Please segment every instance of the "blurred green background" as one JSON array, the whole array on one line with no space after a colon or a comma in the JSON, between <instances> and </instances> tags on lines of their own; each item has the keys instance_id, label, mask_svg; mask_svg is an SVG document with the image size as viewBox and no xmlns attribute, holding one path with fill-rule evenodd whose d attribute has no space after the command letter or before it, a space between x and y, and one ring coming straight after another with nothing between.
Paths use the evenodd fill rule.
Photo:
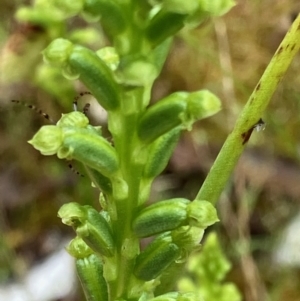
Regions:
<instances>
[{"instance_id":1,"label":"blurred green background","mask_svg":"<svg viewBox=\"0 0 300 301\"><path fill-rule=\"evenodd\" d=\"M86 177L81 177L67 167L68 163L53 157L43 157L26 142L43 125L50 122L26 107L11 103L12 99L24 101L44 110L56 121L62 113L71 112L73 97L86 90L80 83L67 81L56 70L42 63L41 51L55 36L55 32L44 24L19 22L14 17L18 8L23 5L30 5L29 1L15 1L2 0L0 6L0 142L0 283L4 286L21 279L35 265L57 250L65 237L71 237L72 233L68 227L63 226L57 216L58 207L67 202L74 201L99 207L97 193ZM218 232L224 251L234 266L227 278L237 284L246 301L274 300L283 301L300 301L300 156L300 54L293 61L262 119L267 123L264 132L253 133L249 143L218 203L220 222L213 228ZM174 91L185 90L192 91L204 88L209 89L221 98L224 109L213 117L197 123L192 132L184 133L167 169L154 183L151 199L156 200L177 196L193 199L241 110L293 20L300 10L300 2L292 0L239 0L236 6L224 17L210 20L193 30L183 30L176 37L166 65L153 90L153 102ZM77 17L69 19L64 26L64 35L95 49L108 45L105 37L96 35L95 25L87 24ZM90 112L91 124L105 126L105 116L103 110L86 96L83 101L92 101ZM75 295L59 300L79 300ZM74 163L74 168L81 172L80 166Z\"/></svg>"}]
</instances>

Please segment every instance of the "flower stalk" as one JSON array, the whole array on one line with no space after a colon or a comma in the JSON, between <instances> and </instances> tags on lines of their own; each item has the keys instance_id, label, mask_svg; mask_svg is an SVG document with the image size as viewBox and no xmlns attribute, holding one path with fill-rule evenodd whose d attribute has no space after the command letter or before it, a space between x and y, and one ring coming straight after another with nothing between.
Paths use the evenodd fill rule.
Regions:
<instances>
[{"instance_id":1,"label":"flower stalk","mask_svg":"<svg viewBox=\"0 0 300 301\"><path fill-rule=\"evenodd\" d=\"M233 129L226 140L221 150L197 195L196 199L204 199L209 201L213 204L216 204L234 168L246 145L245 137L260 120L277 87L287 70L293 59L300 49L300 13L293 23L274 55L248 100L244 108L239 116Z\"/></svg>"}]
</instances>

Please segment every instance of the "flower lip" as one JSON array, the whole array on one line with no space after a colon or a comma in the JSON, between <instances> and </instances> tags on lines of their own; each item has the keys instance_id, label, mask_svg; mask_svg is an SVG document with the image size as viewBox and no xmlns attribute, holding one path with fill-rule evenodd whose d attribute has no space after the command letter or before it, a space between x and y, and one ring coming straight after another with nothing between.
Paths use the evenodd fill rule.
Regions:
<instances>
[{"instance_id":1,"label":"flower lip","mask_svg":"<svg viewBox=\"0 0 300 301\"><path fill-rule=\"evenodd\" d=\"M48 126L43 126L34 136L31 140L28 141L33 147L41 152L41 154L46 155L52 155L56 154L58 150L61 146L63 142L63 134L62 130L58 127L54 125L46 125Z\"/></svg>"},{"instance_id":2,"label":"flower lip","mask_svg":"<svg viewBox=\"0 0 300 301\"><path fill-rule=\"evenodd\" d=\"M61 119L57 122L57 126L62 128L63 127L73 127L86 128L89 123L89 119L82 113L78 111L76 111L66 114L62 114L62 115Z\"/></svg>"}]
</instances>

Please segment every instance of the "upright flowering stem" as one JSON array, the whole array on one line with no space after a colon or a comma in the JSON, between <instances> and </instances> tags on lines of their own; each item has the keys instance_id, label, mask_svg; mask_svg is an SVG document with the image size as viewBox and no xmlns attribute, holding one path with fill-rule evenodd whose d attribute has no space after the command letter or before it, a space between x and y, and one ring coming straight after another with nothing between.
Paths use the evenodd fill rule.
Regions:
<instances>
[{"instance_id":1,"label":"upright flowering stem","mask_svg":"<svg viewBox=\"0 0 300 301\"><path fill-rule=\"evenodd\" d=\"M251 132L260 119L279 83L283 77L295 55L296 55L300 47L300 14L299 14L281 43L254 90L235 124L234 128L226 140L207 177L195 199L207 200L216 205L220 195L224 188L236 164L246 145L247 140L246 138Z\"/></svg>"}]
</instances>

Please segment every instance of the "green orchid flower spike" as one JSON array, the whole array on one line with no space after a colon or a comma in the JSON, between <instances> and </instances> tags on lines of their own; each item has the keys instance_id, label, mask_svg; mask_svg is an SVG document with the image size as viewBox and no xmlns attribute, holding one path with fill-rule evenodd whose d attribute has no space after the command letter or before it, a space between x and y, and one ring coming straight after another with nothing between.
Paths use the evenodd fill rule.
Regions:
<instances>
[{"instance_id":1,"label":"green orchid flower spike","mask_svg":"<svg viewBox=\"0 0 300 301\"><path fill-rule=\"evenodd\" d=\"M193 123L217 113L221 107L219 98L206 90L192 92L178 91L149 106L153 81L158 77L170 47L172 37L192 19L199 24L212 13L198 1L149 1L149 4L134 1L80 0L73 8L68 0L52 1L51 4L56 11L61 11L61 17L66 19L75 14L81 14L87 20L98 20L103 27L112 45L95 52L64 38L54 39L43 52L45 62L60 69L62 74L69 80L79 79L89 90L108 114L108 127L113 138L113 145L102 136L97 127L90 126L87 116L77 111L62 115L56 125L42 127L29 142L44 155L57 155L58 159L76 160L83 164L92 182L100 191L103 209L99 212L91 207L74 203L66 204L57 212L63 223L73 228L77 236L67 249L76 259L76 266L87 300L194 300L194 295L163 292L160 297L155 295L155 290L164 274L171 268L182 268L180 263L194 250L198 248L206 227L218 221L216 210L209 202L196 200L192 202L184 198L165 200L146 207L153 180L164 170L183 130L191 130ZM140 238L158 235L142 252L139 243ZM35 9L42 10L43 4ZM228 2L228 10L232 4Z\"/></svg>"},{"instance_id":2,"label":"green orchid flower spike","mask_svg":"<svg viewBox=\"0 0 300 301\"><path fill-rule=\"evenodd\" d=\"M208 288L218 287L220 279L208 274L218 272L209 268L215 259L223 270L225 263L220 254L216 239L210 236L207 248L204 243L203 256L193 255L202 253L200 244L207 228L219 221L215 204L238 158L245 146L243 137L259 120L266 105L266 94L271 95L291 60L300 46L299 38L300 17L296 20L267 74L262 79L224 146L222 151L195 199L191 201L185 198L171 198L148 204L153 181L163 172L180 138L182 131L191 130L194 123L217 113L221 108L221 99L204 87L197 91L176 91L151 104L152 88L164 65L174 37L181 29L188 30L213 17L218 17L230 10L236 3L232 0L80 0L37 0L34 7L21 9L18 16L24 20L34 19L55 26L52 36L56 37L43 52L44 62L55 68L69 81L79 80L89 91L107 113L111 139L104 138L98 126L92 126L84 114L76 111L62 115L61 119L54 125L43 126L29 142L36 149L46 156L55 155L60 159L77 161L85 167L87 177L99 191L101 210L82 204L71 202L62 206L57 214L64 224L73 228L76 237L66 249L76 259L76 267L87 301L196 301L212 300L213 292ZM74 16L82 17L99 31L99 36L104 33L108 46L95 51L66 36L65 21ZM186 265L201 280L199 286L189 285L194 289L188 292L181 279L181 289L176 289L176 283L184 273ZM237 290L224 290L224 296L218 296L219 300L240 300ZM287 45L294 45L287 54ZM141 238L147 238L146 244ZM198 273L195 266L200 266Z\"/></svg>"}]
</instances>

